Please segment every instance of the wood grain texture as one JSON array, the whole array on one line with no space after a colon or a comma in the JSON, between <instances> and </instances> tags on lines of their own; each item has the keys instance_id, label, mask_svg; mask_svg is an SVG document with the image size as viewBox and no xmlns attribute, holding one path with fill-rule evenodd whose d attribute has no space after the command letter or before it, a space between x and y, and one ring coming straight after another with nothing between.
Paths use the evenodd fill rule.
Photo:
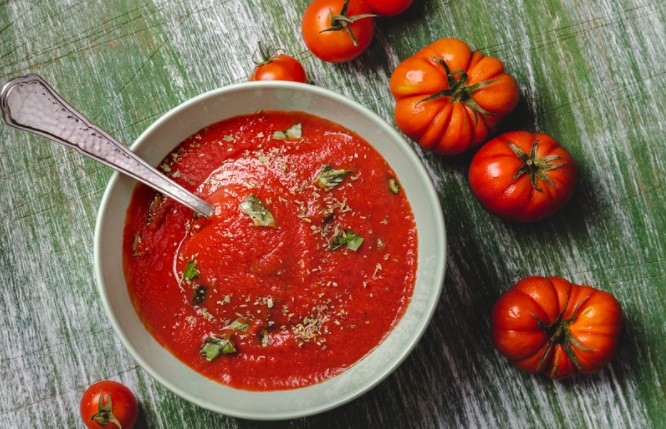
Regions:
<instances>
[{"instance_id":1,"label":"wood grain texture","mask_svg":"<svg viewBox=\"0 0 666 429\"><path fill-rule=\"evenodd\" d=\"M111 172L64 148L0 125L0 267L4 273L0 293L0 427L80 427L78 401L87 384L110 377L131 386L142 403L142 427L160 428L367 427L528 427L657 428L666 425L666 244L666 121L666 2L655 0L507 0L502 2L417 0L402 17L378 19L377 39L360 59L342 66L323 63L308 53L300 37L300 18L307 0L117 0L0 0L0 81L31 72L44 76L67 100L108 132L129 144L157 117L186 99L213 88L246 80L258 39L280 45L303 62L313 83L355 99L392 123L393 100L388 89L389 74L400 61L440 37L459 37L483 52L499 57L520 84L522 99L502 128L548 132L570 150L579 163L578 191L569 205L551 218L534 225L506 224L483 211L468 190L466 174L471 154L446 159L415 148L439 192L447 225L449 256L444 291L434 319L416 350L392 376L358 400L319 416L275 424L238 420L200 409L170 393L139 368L117 339L104 315L93 277L93 234L98 205ZM627 320L618 356L598 375L558 383L519 372L506 363L490 344L488 312L495 299L521 277L532 274L559 275L615 293L623 306Z\"/></svg>"}]
</instances>

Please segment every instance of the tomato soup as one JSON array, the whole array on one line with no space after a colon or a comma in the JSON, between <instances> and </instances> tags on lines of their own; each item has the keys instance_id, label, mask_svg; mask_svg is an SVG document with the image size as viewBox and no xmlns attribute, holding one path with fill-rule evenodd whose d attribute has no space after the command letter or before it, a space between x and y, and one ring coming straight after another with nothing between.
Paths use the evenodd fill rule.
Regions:
<instances>
[{"instance_id":1,"label":"tomato soup","mask_svg":"<svg viewBox=\"0 0 666 429\"><path fill-rule=\"evenodd\" d=\"M292 389L321 382L345 370L375 348L402 317L414 289L417 258L417 237L414 216L396 175L377 151L356 134L336 124L305 113L267 111L228 119L210 126L183 141L159 166L167 175L214 206L215 214L207 219L142 184L136 187L127 212L123 250L125 276L132 301L143 323L159 343L192 369L214 380L238 388L252 390Z\"/></svg>"}]
</instances>

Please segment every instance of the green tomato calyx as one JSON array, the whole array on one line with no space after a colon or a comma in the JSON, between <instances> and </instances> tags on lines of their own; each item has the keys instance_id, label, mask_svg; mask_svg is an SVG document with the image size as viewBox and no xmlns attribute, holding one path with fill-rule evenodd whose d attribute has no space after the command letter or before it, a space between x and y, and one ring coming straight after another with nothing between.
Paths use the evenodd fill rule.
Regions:
<instances>
[{"instance_id":1,"label":"green tomato calyx","mask_svg":"<svg viewBox=\"0 0 666 429\"><path fill-rule=\"evenodd\" d=\"M473 85L468 85L468 73L462 70L451 71L447 63L442 58L436 57L432 58L443 67L446 74L448 83L447 88L437 92L419 101L417 104L441 98L449 98L449 103L459 102L467 106L472 112L475 119L475 123L478 123L478 114L489 116L494 116L494 114L484 109L476 102L472 96L474 92L495 82L494 80L479 82Z\"/></svg>"},{"instance_id":2,"label":"green tomato calyx","mask_svg":"<svg viewBox=\"0 0 666 429\"><path fill-rule=\"evenodd\" d=\"M109 423L111 423L117 427L117 428L122 429L122 426L120 422L113 413L113 408L111 396L106 392L100 390L98 402L98 409L97 413L92 416L91 420L101 426L105 426Z\"/></svg>"},{"instance_id":3,"label":"green tomato calyx","mask_svg":"<svg viewBox=\"0 0 666 429\"><path fill-rule=\"evenodd\" d=\"M330 26L320 32L337 31L343 30L348 33L354 46L358 46L358 41L355 35L349 26L349 25L358 20L377 17L373 14L362 14L351 16L347 16L349 4L349 0L345 0L342 8L339 14L335 14L329 7L330 22Z\"/></svg>"},{"instance_id":4,"label":"green tomato calyx","mask_svg":"<svg viewBox=\"0 0 666 429\"><path fill-rule=\"evenodd\" d=\"M274 56L276 56L282 49L275 49L273 46L262 43L262 41L257 41L257 48L259 60L254 60L255 65L258 66L265 65L271 62Z\"/></svg>"},{"instance_id":5,"label":"green tomato calyx","mask_svg":"<svg viewBox=\"0 0 666 429\"><path fill-rule=\"evenodd\" d=\"M588 296L579 301L573 311L571 317L563 320L565 310L568 306L570 296L567 294L567 304L554 322L549 325L544 324L536 315L532 314L536 321L539 328L545 332L548 339L548 343L545 350L540 358L537 368L538 371L541 371L551 355L556 345L561 345L568 358L579 371L582 366L574 351L574 347L584 351L593 351L580 343L571 333L569 326L576 321L579 315L581 307L591 296ZM548 376L553 377L557 371L557 367L553 367L552 373Z\"/></svg>"},{"instance_id":6,"label":"green tomato calyx","mask_svg":"<svg viewBox=\"0 0 666 429\"><path fill-rule=\"evenodd\" d=\"M514 154L520 159L523 164L516 172L513 178L513 182L525 174L529 175L531 183L534 189L539 192L544 191L538 185L539 179L545 182L549 185L555 187L555 185L548 175L547 172L566 166L565 162L554 163L562 158L558 155L551 155L540 158L538 156L538 149L539 139L536 139L532 144L529 155L518 146L511 142L506 142Z\"/></svg>"}]
</instances>

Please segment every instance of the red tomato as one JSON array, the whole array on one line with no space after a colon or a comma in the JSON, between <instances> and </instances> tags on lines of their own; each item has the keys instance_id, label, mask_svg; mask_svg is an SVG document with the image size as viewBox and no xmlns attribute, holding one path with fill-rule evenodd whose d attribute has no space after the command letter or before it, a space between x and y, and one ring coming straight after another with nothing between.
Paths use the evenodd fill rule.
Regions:
<instances>
[{"instance_id":1,"label":"red tomato","mask_svg":"<svg viewBox=\"0 0 666 429\"><path fill-rule=\"evenodd\" d=\"M517 82L504 71L504 66L498 59L473 51L465 42L455 39L441 39L424 48L402 62L393 72L390 81L390 89L396 101L395 118L400 130L424 148L438 153L450 155L460 153L471 147L482 143L495 128L498 123L515 108L519 97Z\"/></svg>"},{"instance_id":2,"label":"red tomato","mask_svg":"<svg viewBox=\"0 0 666 429\"><path fill-rule=\"evenodd\" d=\"M316 56L325 61L335 63L349 61L355 58L368 48L373 38L375 29L374 16L364 0L313 0L304 12L302 23L302 35L307 48Z\"/></svg>"},{"instance_id":3,"label":"red tomato","mask_svg":"<svg viewBox=\"0 0 666 429\"><path fill-rule=\"evenodd\" d=\"M138 417L138 402L131 390L122 384L114 381L107 380L98 382L90 386L83 394L80 404L80 412L83 420L86 426L91 429L105 429L114 428L131 429L134 425Z\"/></svg>"},{"instance_id":4,"label":"red tomato","mask_svg":"<svg viewBox=\"0 0 666 429\"><path fill-rule=\"evenodd\" d=\"M497 300L491 312L492 339L497 349L521 370L534 373L542 372L549 377L556 379L567 378L578 373L587 374L598 371L610 361L616 352L621 331L623 316L621 306L614 296L609 293L587 286L576 285L560 277L528 277L521 280Z\"/></svg>"},{"instance_id":5,"label":"red tomato","mask_svg":"<svg viewBox=\"0 0 666 429\"><path fill-rule=\"evenodd\" d=\"M296 59L288 55L271 52L271 49L259 42L259 49L261 57L261 61L256 66L249 77L249 81L268 80L281 80L307 83L307 78L306 73L301 63Z\"/></svg>"},{"instance_id":6,"label":"red tomato","mask_svg":"<svg viewBox=\"0 0 666 429\"><path fill-rule=\"evenodd\" d=\"M413 2L413 0L365 0L370 7L373 12L377 15L386 16L394 16L399 14L405 11Z\"/></svg>"},{"instance_id":7,"label":"red tomato","mask_svg":"<svg viewBox=\"0 0 666 429\"><path fill-rule=\"evenodd\" d=\"M556 140L545 134L535 134L523 131L506 132L484 144L472 159L469 170L469 182L472 192L485 209L505 219L513 221L533 221L541 219L560 209L570 198L574 192L576 171L574 159Z\"/></svg>"}]
</instances>

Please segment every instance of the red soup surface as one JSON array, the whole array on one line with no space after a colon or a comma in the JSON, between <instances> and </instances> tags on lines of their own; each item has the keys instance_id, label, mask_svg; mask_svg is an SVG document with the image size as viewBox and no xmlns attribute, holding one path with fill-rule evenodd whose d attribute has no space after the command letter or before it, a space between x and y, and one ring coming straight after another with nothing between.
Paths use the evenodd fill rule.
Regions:
<instances>
[{"instance_id":1,"label":"red soup surface","mask_svg":"<svg viewBox=\"0 0 666 429\"><path fill-rule=\"evenodd\" d=\"M140 318L157 341L188 366L209 378L237 388L252 390L291 389L318 383L347 369L378 345L403 315L413 292L417 259L417 235L412 211L392 169L375 149L353 132L324 119L300 112L267 111L233 118L211 125L182 142L160 165L163 172L213 205L216 213L207 219L142 185L137 185L128 208L124 237L124 269L131 298Z\"/></svg>"}]
</instances>

